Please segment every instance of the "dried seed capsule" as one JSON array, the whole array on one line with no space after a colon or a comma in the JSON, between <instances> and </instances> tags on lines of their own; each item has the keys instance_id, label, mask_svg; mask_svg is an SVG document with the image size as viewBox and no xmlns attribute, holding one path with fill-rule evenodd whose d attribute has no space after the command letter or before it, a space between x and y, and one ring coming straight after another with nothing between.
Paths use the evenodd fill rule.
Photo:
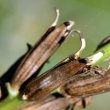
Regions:
<instances>
[{"instance_id":1,"label":"dried seed capsule","mask_svg":"<svg viewBox=\"0 0 110 110\"><path fill-rule=\"evenodd\" d=\"M10 83L11 84L8 84L9 91L11 95L16 96L18 93L19 89L23 83L43 65L46 60L47 62L47 60L57 48L61 45L64 40L68 35L70 33L71 29L74 24L74 22L72 21L65 22L61 25L57 27L56 28L56 24L58 20L59 15L59 11L57 10L56 9L57 13L57 16L54 23L51 26L43 36L28 53L21 63L16 72Z\"/></svg>"},{"instance_id":2,"label":"dried seed capsule","mask_svg":"<svg viewBox=\"0 0 110 110\"><path fill-rule=\"evenodd\" d=\"M71 59L71 61L64 63L62 63L53 68L37 78L31 81L26 87L24 91L23 98L25 100L38 100L43 97L47 95L53 91L55 89L62 85L73 76L81 70L81 72L83 68L86 67L86 63L84 63L79 60Z\"/></svg>"},{"instance_id":3,"label":"dried seed capsule","mask_svg":"<svg viewBox=\"0 0 110 110\"><path fill-rule=\"evenodd\" d=\"M65 93L71 96L82 97L86 97L99 94L102 93L110 91L110 68L106 71L102 71L103 73L103 77L102 75L90 76L92 75L86 76L88 75L84 76L79 76L75 79L70 81L66 84L64 85L63 90Z\"/></svg>"}]
</instances>

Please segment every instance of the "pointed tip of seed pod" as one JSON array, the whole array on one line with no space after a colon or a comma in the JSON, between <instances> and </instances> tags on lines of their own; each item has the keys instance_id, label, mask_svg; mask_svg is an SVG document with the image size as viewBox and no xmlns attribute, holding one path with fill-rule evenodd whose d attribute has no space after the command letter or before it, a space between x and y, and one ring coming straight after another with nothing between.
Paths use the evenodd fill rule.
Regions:
<instances>
[{"instance_id":1,"label":"pointed tip of seed pod","mask_svg":"<svg viewBox=\"0 0 110 110\"><path fill-rule=\"evenodd\" d=\"M24 94L22 97L23 100L27 100L28 96L27 98L27 95Z\"/></svg>"}]
</instances>

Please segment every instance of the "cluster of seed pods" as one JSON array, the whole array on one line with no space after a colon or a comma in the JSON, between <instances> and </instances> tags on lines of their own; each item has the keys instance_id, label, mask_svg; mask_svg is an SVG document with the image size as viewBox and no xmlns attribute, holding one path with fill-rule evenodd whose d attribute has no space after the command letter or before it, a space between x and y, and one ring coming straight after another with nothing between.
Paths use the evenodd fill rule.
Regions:
<instances>
[{"instance_id":1,"label":"cluster of seed pods","mask_svg":"<svg viewBox=\"0 0 110 110\"><path fill-rule=\"evenodd\" d=\"M81 58L80 55L84 49L86 45L86 43L82 33L78 30L74 29L72 31L72 27L75 25L74 21L67 21L63 23L59 26L56 26L58 21L59 15L59 11L57 8L56 11L57 15L55 20L46 32L37 43L33 46L32 47L28 45L29 49L24 56L20 59L19 63L14 63L18 65L14 71L13 76L14 77L4 80L3 81L4 77L1 77L1 83L5 84L6 83L7 83L7 87L10 95L14 97L20 95L22 96L22 100L26 100L30 102L25 106L19 110L53 110L59 110L65 108L69 106L72 109L76 107L77 106L81 106L85 107L86 105L90 103L90 96L105 92L110 91L110 77L109 73L110 69L108 68L107 70L103 70L94 65L94 63L98 61L104 55L104 51L100 50L102 51L97 52L93 55L85 58ZM78 33L79 37L80 37L81 45L80 49L75 53L70 55L61 61L55 66L51 69L47 71L43 74L34 78L30 81L29 82L28 79L38 72L39 69L45 64L52 54L56 51L71 32L75 32ZM109 42L109 37L108 37L102 41L98 46L96 50L97 51L98 50ZM51 93L58 88L58 90L60 95L57 96ZM0 92L0 97L2 97L2 87L1 85ZM23 84L27 84L25 85L24 86L23 90L21 93L21 88ZM87 75L90 71L91 74ZM54 106L57 104L59 106ZM28 81L27 83L24 82Z\"/></svg>"}]
</instances>

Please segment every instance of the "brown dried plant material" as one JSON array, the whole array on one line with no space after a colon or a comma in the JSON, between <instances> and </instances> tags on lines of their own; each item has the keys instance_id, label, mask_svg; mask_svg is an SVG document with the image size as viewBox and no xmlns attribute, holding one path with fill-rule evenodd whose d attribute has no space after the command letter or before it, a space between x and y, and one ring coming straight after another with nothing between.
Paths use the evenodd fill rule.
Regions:
<instances>
[{"instance_id":1,"label":"brown dried plant material","mask_svg":"<svg viewBox=\"0 0 110 110\"><path fill-rule=\"evenodd\" d=\"M74 103L73 104L73 109L76 110L78 108L85 108L89 105L90 105L92 101L92 97L91 96L84 98L73 97L75 98L72 99L78 99L80 100Z\"/></svg>"},{"instance_id":2,"label":"brown dried plant material","mask_svg":"<svg viewBox=\"0 0 110 110\"><path fill-rule=\"evenodd\" d=\"M82 97L86 97L90 96L95 95L109 91L110 91L110 67L108 70L102 71L103 73L103 75L96 75L92 76L94 75L79 76L75 79L70 81L64 85L63 89L65 92L67 94L71 96Z\"/></svg>"},{"instance_id":3,"label":"brown dried plant material","mask_svg":"<svg viewBox=\"0 0 110 110\"><path fill-rule=\"evenodd\" d=\"M108 70L101 70L101 69L99 70L103 73L99 74L93 75L88 74L90 75L85 74L81 75L80 74L76 76L76 78L70 80L63 86L62 86L60 90L61 90L60 92L65 95L65 97L69 96L70 97L79 98L79 101L73 104L75 105L73 107L74 109L80 107L84 108L88 105L90 104L91 100L91 96L92 96L103 93L110 91L110 68L106 69Z\"/></svg>"},{"instance_id":4,"label":"brown dried plant material","mask_svg":"<svg viewBox=\"0 0 110 110\"><path fill-rule=\"evenodd\" d=\"M91 65L103 56L103 52L100 52L90 57L86 58L81 58L79 57L81 53L85 47L85 40L82 36L82 33L79 31L77 31L80 36L80 39L82 44L80 50L74 54L68 57L59 63L54 67L48 71L44 73L44 74L34 79L30 82L29 83L26 87L24 91L23 98L23 100L38 100L48 95L54 90L63 85L69 80L73 77L73 78L75 78L74 76L77 74L83 73L83 71L90 71L91 69Z\"/></svg>"},{"instance_id":5,"label":"brown dried plant material","mask_svg":"<svg viewBox=\"0 0 110 110\"><path fill-rule=\"evenodd\" d=\"M33 47L27 54L26 56L21 63L16 72L10 83L8 85L9 91L12 96L16 96L18 94L19 90L19 89L24 82L33 74L42 66L53 53L63 42L66 37L68 36L71 31L71 29L74 24L74 22L73 21L69 21L65 22L59 26L57 28L56 26L59 16L59 11L58 9L56 10L57 14L55 21L53 23L46 32L41 38Z\"/></svg>"},{"instance_id":6,"label":"brown dried plant material","mask_svg":"<svg viewBox=\"0 0 110 110\"><path fill-rule=\"evenodd\" d=\"M60 98L62 97L58 98L56 98L52 100L49 100L45 102L45 100L41 101L43 102L39 102L33 101L35 102L28 102L25 106L20 109L17 110L60 110L64 109L69 106L75 102L76 102L80 99L76 99L72 100L74 99L67 97L69 98L65 97Z\"/></svg>"},{"instance_id":7,"label":"brown dried plant material","mask_svg":"<svg viewBox=\"0 0 110 110\"><path fill-rule=\"evenodd\" d=\"M68 108L70 110L71 107L72 110L77 108L79 108L77 107L83 108L90 104L91 100L91 97L88 97L83 99L75 97L56 97L53 95L51 95L49 96L44 99L40 101L37 101L27 102L27 104L25 104L22 108L16 109L19 110L60 110Z\"/></svg>"}]
</instances>

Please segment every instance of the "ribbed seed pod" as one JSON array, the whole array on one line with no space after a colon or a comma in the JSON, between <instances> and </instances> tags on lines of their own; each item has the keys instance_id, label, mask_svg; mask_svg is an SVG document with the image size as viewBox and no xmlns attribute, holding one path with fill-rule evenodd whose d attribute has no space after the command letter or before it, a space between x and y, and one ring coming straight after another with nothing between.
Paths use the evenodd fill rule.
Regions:
<instances>
[{"instance_id":1,"label":"ribbed seed pod","mask_svg":"<svg viewBox=\"0 0 110 110\"><path fill-rule=\"evenodd\" d=\"M55 21L47 31L42 37L33 47L27 54L26 56L21 63L12 79L8 87L9 87L9 91L11 95L16 96L18 93L19 89L23 83L39 69L47 60L56 50L63 42L66 37L67 37L70 32L72 27L74 24L74 22L72 21L65 22L59 26L57 28L56 25L58 18L59 14L58 10L56 10L57 12L57 16Z\"/></svg>"}]
</instances>

